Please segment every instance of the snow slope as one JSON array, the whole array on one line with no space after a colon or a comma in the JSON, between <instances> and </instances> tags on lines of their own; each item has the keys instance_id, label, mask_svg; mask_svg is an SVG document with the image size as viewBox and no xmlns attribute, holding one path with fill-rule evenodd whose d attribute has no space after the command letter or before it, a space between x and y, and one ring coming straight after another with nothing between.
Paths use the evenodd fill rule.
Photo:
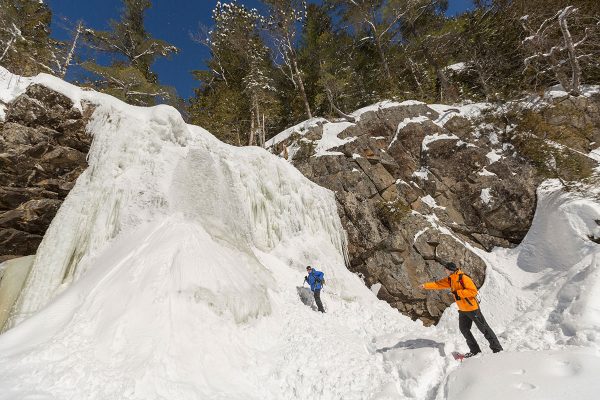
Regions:
<instances>
[{"instance_id":1,"label":"snow slope","mask_svg":"<svg viewBox=\"0 0 600 400\"><path fill-rule=\"evenodd\" d=\"M22 400L79 399L351 399L478 399L508 394L510 398L562 399L565 387L579 399L594 399L599 388L592 377L600 366L598 248L588 237L599 237L600 205L587 196L561 192L556 184L540 188L538 209L531 232L517 249L479 253L489 266L481 308L507 351L492 356L478 333L485 354L460 364L449 358L450 351L466 349L457 327L455 307L448 309L437 327L427 328L406 318L381 301L345 268L345 240L332 192L314 185L285 161L258 148L236 148L221 143L201 128L186 125L174 109L164 106L141 108L129 106L108 96L82 90L46 75L28 79L0 79L4 94L18 95L30 82L41 82L79 101L84 100L97 105L88 129L94 138L89 157L89 168L82 174L48 230L11 319L11 329L0 335L0 399ZM308 263L325 272L327 281L322 297L328 313L315 313L310 294L301 285ZM451 231L432 222L432 227L452 236Z\"/></svg>"},{"instance_id":2,"label":"snow slope","mask_svg":"<svg viewBox=\"0 0 600 400\"><path fill-rule=\"evenodd\" d=\"M108 96L84 91L46 75L24 81L43 83L73 98L97 105L88 128L94 138L89 155L89 168L82 174L56 216L39 249L25 287L10 320L11 328L0 337L0 398L97 399L133 398L197 399L310 398L311 394L358 399L394 380L365 347L376 332L396 329L398 324L420 326L401 317L345 269L345 236L338 217L333 193L310 182L287 162L259 148L237 148L225 145L200 128L186 125L174 109L164 106L149 108L131 107ZM312 264L326 273L328 285L322 299L331 315L330 322L299 301L305 265ZM332 378L339 382L338 388L331 390ZM17 95L26 88L8 88Z\"/></svg>"}]
</instances>

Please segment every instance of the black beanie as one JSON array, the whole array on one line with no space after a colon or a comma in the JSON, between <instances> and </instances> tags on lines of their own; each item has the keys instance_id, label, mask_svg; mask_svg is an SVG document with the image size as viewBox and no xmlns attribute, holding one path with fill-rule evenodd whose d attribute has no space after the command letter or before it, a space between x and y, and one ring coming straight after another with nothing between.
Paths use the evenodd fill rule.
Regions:
<instances>
[{"instance_id":1,"label":"black beanie","mask_svg":"<svg viewBox=\"0 0 600 400\"><path fill-rule=\"evenodd\" d=\"M456 271L458 269L455 263L451 262L448 262L444 264L444 267L448 270L452 271Z\"/></svg>"}]
</instances>

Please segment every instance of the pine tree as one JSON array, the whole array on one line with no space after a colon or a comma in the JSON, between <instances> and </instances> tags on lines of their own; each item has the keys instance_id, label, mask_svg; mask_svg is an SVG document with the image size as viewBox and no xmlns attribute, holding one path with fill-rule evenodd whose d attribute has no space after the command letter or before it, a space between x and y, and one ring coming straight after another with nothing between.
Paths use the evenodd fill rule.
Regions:
<instances>
[{"instance_id":1,"label":"pine tree","mask_svg":"<svg viewBox=\"0 0 600 400\"><path fill-rule=\"evenodd\" d=\"M357 38L359 43L363 41L372 41L376 46L383 74L390 84L394 81L388 62L384 37L398 20L394 15L390 20L382 11L386 0L328 0L327 4L338 13L344 22L352 25L355 30L360 37Z\"/></svg>"},{"instance_id":2,"label":"pine tree","mask_svg":"<svg viewBox=\"0 0 600 400\"><path fill-rule=\"evenodd\" d=\"M453 20L448 21L445 15L448 5L448 0L418 0L412 3L412 7L401 17L400 31L404 41L409 44L406 48L411 59L424 61L421 65L426 65L432 73L426 75L432 75L435 87L434 98L441 101L457 101L458 93L448 76L446 67L451 61L455 52L455 46L458 39L458 33L457 26Z\"/></svg>"},{"instance_id":3,"label":"pine tree","mask_svg":"<svg viewBox=\"0 0 600 400\"><path fill-rule=\"evenodd\" d=\"M57 55L58 42L50 38L50 26L52 14L49 7L44 3L37 0L0 0L0 64L6 67L14 73L27 76L34 75L40 72L53 73L59 69L60 65Z\"/></svg>"},{"instance_id":4,"label":"pine tree","mask_svg":"<svg viewBox=\"0 0 600 400\"><path fill-rule=\"evenodd\" d=\"M332 18L327 12L327 7L315 4L309 4L307 8L307 15L303 28L298 53L300 66L305 73L305 83L307 96L315 111L321 115L337 115L349 119L353 119L341 110L345 109L354 109L364 97L364 93L361 93L359 84L360 80L353 67L352 38L343 30L335 32ZM341 58L340 54L345 54Z\"/></svg>"},{"instance_id":5,"label":"pine tree","mask_svg":"<svg viewBox=\"0 0 600 400\"><path fill-rule=\"evenodd\" d=\"M211 58L208 62L209 71L195 71L196 77L202 82L191 108L192 119L205 126L209 125L214 133L223 140L233 144L264 145L269 127L276 123L279 111L273 72L273 67L268 49L260 36L263 19L255 9L249 9L235 1L230 3L217 3L212 15L214 26L201 41L211 50ZM235 106L231 105L234 101L238 102ZM223 107L223 102L229 106Z\"/></svg>"},{"instance_id":6,"label":"pine tree","mask_svg":"<svg viewBox=\"0 0 600 400\"><path fill-rule=\"evenodd\" d=\"M151 70L151 66L158 57L167 57L179 50L162 40L152 38L144 26L144 14L151 6L150 0L123 0L124 8L120 21L110 21L111 31L102 31L87 29L86 34L88 40L94 49L111 55L113 59L109 66L102 66L93 61L84 62L84 67L100 77L96 85L102 90L129 103L137 105L152 105L156 103L157 99L174 100L175 96L172 89L159 84L157 75Z\"/></svg>"}]
</instances>

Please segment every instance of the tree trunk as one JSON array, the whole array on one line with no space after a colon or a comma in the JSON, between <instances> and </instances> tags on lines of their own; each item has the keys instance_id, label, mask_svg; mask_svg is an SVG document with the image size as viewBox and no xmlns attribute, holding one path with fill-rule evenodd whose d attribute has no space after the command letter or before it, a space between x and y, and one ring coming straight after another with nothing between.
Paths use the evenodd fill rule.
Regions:
<instances>
[{"instance_id":1,"label":"tree trunk","mask_svg":"<svg viewBox=\"0 0 600 400\"><path fill-rule=\"evenodd\" d=\"M381 42L380 38L377 36L376 32L372 32L375 37L376 46L378 50L383 68L386 75L386 77L390 84L394 84L392 76L390 70Z\"/></svg>"},{"instance_id":2,"label":"tree trunk","mask_svg":"<svg viewBox=\"0 0 600 400\"><path fill-rule=\"evenodd\" d=\"M1 56L0 54L0 62L4 58L8 51L12 46L15 41L15 40L14 36L7 44L2 54Z\"/></svg>"},{"instance_id":3,"label":"tree trunk","mask_svg":"<svg viewBox=\"0 0 600 400\"><path fill-rule=\"evenodd\" d=\"M581 74L581 70L579 62L577 58L576 51L571 34L568 28L567 19L569 14L577 12L577 9L572 6L567 6L560 14L558 18L559 23L568 53L572 72L570 94L576 96L580 95L581 91L580 86Z\"/></svg>"},{"instance_id":4,"label":"tree trunk","mask_svg":"<svg viewBox=\"0 0 600 400\"><path fill-rule=\"evenodd\" d=\"M262 136L261 147L265 148L266 138L265 119L265 115L263 112L262 117L262 123L261 130Z\"/></svg>"},{"instance_id":5,"label":"tree trunk","mask_svg":"<svg viewBox=\"0 0 600 400\"><path fill-rule=\"evenodd\" d=\"M260 113L259 104L257 100L256 99L254 100L255 108L256 123L257 129L256 128L257 136L257 145L264 148L263 135L261 121L261 117Z\"/></svg>"},{"instance_id":6,"label":"tree trunk","mask_svg":"<svg viewBox=\"0 0 600 400\"><path fill-rule=\"evenodd\" d=\"M413 60L409 57L408 56L408 60L411 71L413 78L413 79L417 85L422 100L425 97L423 88L421 83L419 79L418 80L417 72L415 69L415 64Z\"/></svg>"},{"instance_id":7,"label":"tree trunk","mask_svg":"<svg viewBox=\"0 0 600 400\"><path fill-rule=\"evenodd\" d=\"M62 67L61 76L64 80L65 75L73 57L77 44L80 35L83 29L83 22L79 20L77 27L76 33L72 43L72 45L68 53L63 66Z\"/></svg>"},{"instance_id":8,"label":"tree trunk","mask_svg":"<svg viewBox=\"0 0 600 400\"><path fill-rule=\"evenodd\" d=\"M238 146L242 146L241 141L240 132L239 128L236 128L236 131L235 129L237 141Z\"/></svg>"},{"instance_id":9,"label":"tree trunk","mask_svg":"<svg viewBox=\"0 0 600 400\"><path fill-rule=\"evenodd\" d=\"M250 131L249 135L248 146L252 146L254 141L255 124L254 111L255 110L251 110L251 124Z\"/></svg>"},{"instance_id":10,"label":"tree trunk","mask_svg":"<svg viewBox=\"0 0 600 400\"><path fill-rule=\"evenodd\" d=\"M353 123L356 122L356 118L341 111L335 104L333 98L333 96L330 89L326 88L326 92L331 108L342 117L348 121Z\"/></svg>"},{"instance_id":11,"label":"tree trunk","mask_svg":"<svg viewBox=\"0 0 600 400\"><path fill-rule=\"evenodd\" d=\"M455 97L453 91L448 79L443 70L431 55L427 46L421 46L424 56L427 61L434 69L436 73L436 78L440 85L440 101L444 101L446 97L447 98L452 101Z\"/></svg>"},{"instance_id":12,"label":"tree trunk","mask_svg":"<svg viewBox=\"0 0 600 400\"><path fill-rule=\"evenodd\" d=\"M290 56L292 64L298 85L305 107L308 118L311 119L312 115L310 107L305 90L304 84L297 63L295 54L291 53Z\"/></svg>"},{"instance_id":13,"label":"tree trunk","mask_svg":"<svg viewBox=\"0 0 600 400\"><path fill-rule=\"evenodd\" d=\"M491 93L486 79L484 75L484 69L482 65L478 62L475 62L476 69L479 81L482 86L482 90L484 91L486 101L489 101Z\"/></svg>"}]
</instances>

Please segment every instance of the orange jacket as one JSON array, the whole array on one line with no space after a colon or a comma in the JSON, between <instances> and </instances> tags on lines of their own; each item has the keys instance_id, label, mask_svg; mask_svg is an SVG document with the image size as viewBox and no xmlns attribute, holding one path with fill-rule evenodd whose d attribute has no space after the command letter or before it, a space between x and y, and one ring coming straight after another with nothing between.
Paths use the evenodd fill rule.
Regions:
<instances>
[{"instance_id":1,"label":"orange jacket","mask_svg":"<svg viewBox=\"0 0 600 400\"><path fill-rule=\"evenodd\" d=\"M475 297L477 295L478 291L471 278L459 269L447 277L434 282L428 282L424 284L424 288L436 290L445 289L450 289L454 296L459 309L462 311L473 311L479 308L478 303ZM462 275L462 286L459 280L459 276Z\"/></svg>"}]
</instances>

